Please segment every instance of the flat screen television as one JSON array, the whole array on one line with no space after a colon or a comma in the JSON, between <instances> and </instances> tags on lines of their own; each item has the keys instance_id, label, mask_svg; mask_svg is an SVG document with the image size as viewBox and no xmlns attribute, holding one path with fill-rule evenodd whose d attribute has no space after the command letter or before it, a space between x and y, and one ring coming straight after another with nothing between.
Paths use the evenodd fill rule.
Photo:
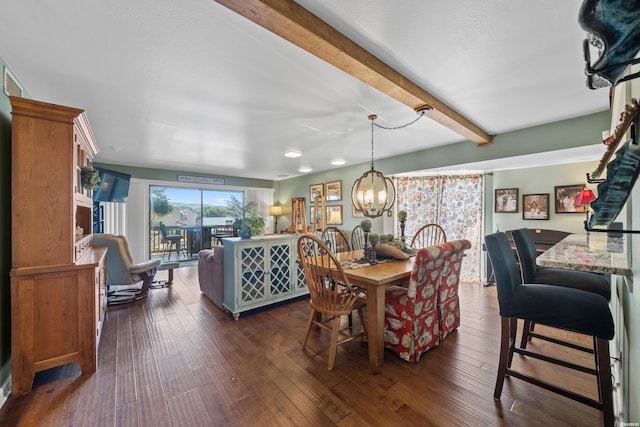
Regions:
<instances>
[{"instance_id":1,"label":"flat screen television","mask_svg":"<svg viewBox=\"0 0 640 427\"><path fill-rule=\"evenodd\" d=\"M93 192L93 198L94 202L111 202L122 203L126 202L128 196L130 179L131 175L101 168L95 168L99 171L100 177L100 184L98 189Z\"/></svg>"}]
</instances>

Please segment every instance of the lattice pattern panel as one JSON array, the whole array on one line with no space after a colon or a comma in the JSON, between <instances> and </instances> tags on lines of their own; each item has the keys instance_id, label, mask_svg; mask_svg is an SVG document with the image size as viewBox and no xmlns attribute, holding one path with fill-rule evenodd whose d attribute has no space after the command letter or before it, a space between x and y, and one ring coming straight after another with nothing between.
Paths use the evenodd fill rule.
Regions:
<instances>
[{"instance_id":1,"label":"lattice pattern panel","mask_svg":"<svg viewBox=\"0 0 640 427\"><path fill-rule=\"evenodd\" d=\"M240 286L241 290L240 299L240 303L248 303L266 298L266 294L265 247L245 247L240 251L241 265L241 281Z\"/></svg>"},{"instance_id":2,"label":"lattice pattern panel","mask_svg":"<svg viewBox=\"0 0 640 427\"><path fill-rule=\"evenodd\" d=\"M270 272L270 291L272 296L290 293L292 291L291 284L291 245L287 244L281 245L273 245L269 246Z\"/></svg>"},{"instance_id":3,"label":"lattice pattern panel","mask_svg":"<svg viewBox=\"0 0 640 427\"><path fill-rule=\"evenodd\" d=\"M296 263L296 272L297 280L295 284L296 288L296 290L300 290L308 288L307 287L306 281L305 279L304 268L301 263Z\"/></svg>"}]
</instances>

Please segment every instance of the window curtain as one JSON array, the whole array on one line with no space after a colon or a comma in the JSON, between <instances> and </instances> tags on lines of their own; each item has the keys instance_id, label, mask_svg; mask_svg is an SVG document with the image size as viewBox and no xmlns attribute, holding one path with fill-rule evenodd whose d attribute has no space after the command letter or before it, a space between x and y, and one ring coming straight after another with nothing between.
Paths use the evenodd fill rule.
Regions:
<instances>
[{"instance_id":1,"label":"window curtain","mask_svg":"<svg viewBox=\"0 0 640 427\"><path fill-rule=\"evenodd\" d=\"M245 192L245 203L254 202L256 210L265 221L265 233L270 234L274 232L273 227L273 220L270 220L269 212L269 208L273 203L273 189L247 189Z\"/></svg>"},{"instance_id":2,"label":"window curtain","mask_svg":"<svg viewBox=\"0 0 640 427\"><path fill-rule=\"evenodd\" d=\"M407 211L407 218L405 225L405 235L409 241L421 226L431 223L437 223L444 228L448 240L466 239L470 241L472 246L467 252L462 268L461 279L465 281L480 282L483 209L483 191L484 179L482 174L469 175L406 177L400 177L396 178L397 198L397 209ZM399 234L399 223L397 229Z\"/></svg>"}]
</instances>

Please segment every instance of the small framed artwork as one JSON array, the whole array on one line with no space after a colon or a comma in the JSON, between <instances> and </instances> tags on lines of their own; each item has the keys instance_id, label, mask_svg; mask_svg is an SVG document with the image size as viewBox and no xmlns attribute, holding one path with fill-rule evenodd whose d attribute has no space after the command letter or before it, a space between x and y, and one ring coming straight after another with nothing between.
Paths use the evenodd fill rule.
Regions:
<instances>
[{"instance_id":1,"label":"small framed artwork","mask_svg":"<svg viewBox=\"0 0 640 427\"><path fill-rule=\"evenodd\" d=\"M334 181L332 182L327 182L325 185L326 197L326 201L337 201L342 200L342 186L341 181Z\"/></svg>"},{"instance_id":2,"label":"small framed artwork","mask_svg":"<svg viewBox=\"0 0 640 427\"><path fill-rule=\"evenodd\" d=\"M518 213L518 188L511 188L509 189L495 189L495 213Z\"/></svg>"},{"instance_id":3,"label":"small framed artwork","mask_svg":"<svg viewBox=\"0 0 640 427\"><path fill-rule=\"evenodd\" d=\"M321 213L321 209L316 210L314 205L310 206L310 210L309 223L313 226L322 222Z\"/></svg>"},{"instance_id":4,"label":"small framed artwork","mask_svg":"<svg viewBox=\"0 0 640 427\"><path fill-rule=\"evenodd\" d=\"M357 211L355 206L352 202L351 206L351 210L352 218L364 218L365 216L363 212L361 211Z\"/></svg>"},{"instance_id":5,"label":"small framed artwork","mask_svg":"<svg viewBox=\"0 0 640 427\"><path fill-rule=\"evenodd\" d=\"M524 194L522 199L523 211L523 219L530 220L549 220L549 193L544 194Z\"/></svg>"},{"instance_id":6,"label":"small framed artwork","mask_svg":"<svg viewBox=\"0 0 640 427\"><path fill-rule=\"evenodd\" d=\"M318 196L324 196L324 184L320 183L316 184L310 185L309 189L310 193L310 203L314 202Z\"/></svg>"},{"instance_id":7,"label":"small framed artwork","mask_svg":"<svg viewBox=\"0 0 640 427\"><path fill-rule=\"evenodd\" d=\"M342 212L342 206L326 206L327 214L327 225L343 225Z\"/></svg>"},{"instance_id":8,"label":"small framed artwork","mask_svg":"<svg viewBox=\"0 0 640 427\"><path fill-rule=\"evenodd\" d=\"M577 200L579 193L585 188L584 184L577 184L573 185L555 186L555 213L585 213L586 205L576 205L575 202Z\"/></svg>"}]
</instances>

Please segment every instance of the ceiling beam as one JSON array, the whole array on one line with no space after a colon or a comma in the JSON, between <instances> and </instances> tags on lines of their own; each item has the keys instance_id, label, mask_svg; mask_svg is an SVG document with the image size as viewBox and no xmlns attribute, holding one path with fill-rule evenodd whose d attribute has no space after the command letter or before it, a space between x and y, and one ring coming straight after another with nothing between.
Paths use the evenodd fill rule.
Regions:
<instances>
[{"instance_id":1,"label":"ceiling beam","mask_svg":"<svg viewBox=\"0 0 640 427\"><path fill-rule=\"evenodd\" d=\"M433 108L428 117L480 145L492 144L492 136L428 92L395 70L335 29L292 0L215 0L215 1L296 45L415 110L425 106Z\"/></svg>"}]
</instances>

